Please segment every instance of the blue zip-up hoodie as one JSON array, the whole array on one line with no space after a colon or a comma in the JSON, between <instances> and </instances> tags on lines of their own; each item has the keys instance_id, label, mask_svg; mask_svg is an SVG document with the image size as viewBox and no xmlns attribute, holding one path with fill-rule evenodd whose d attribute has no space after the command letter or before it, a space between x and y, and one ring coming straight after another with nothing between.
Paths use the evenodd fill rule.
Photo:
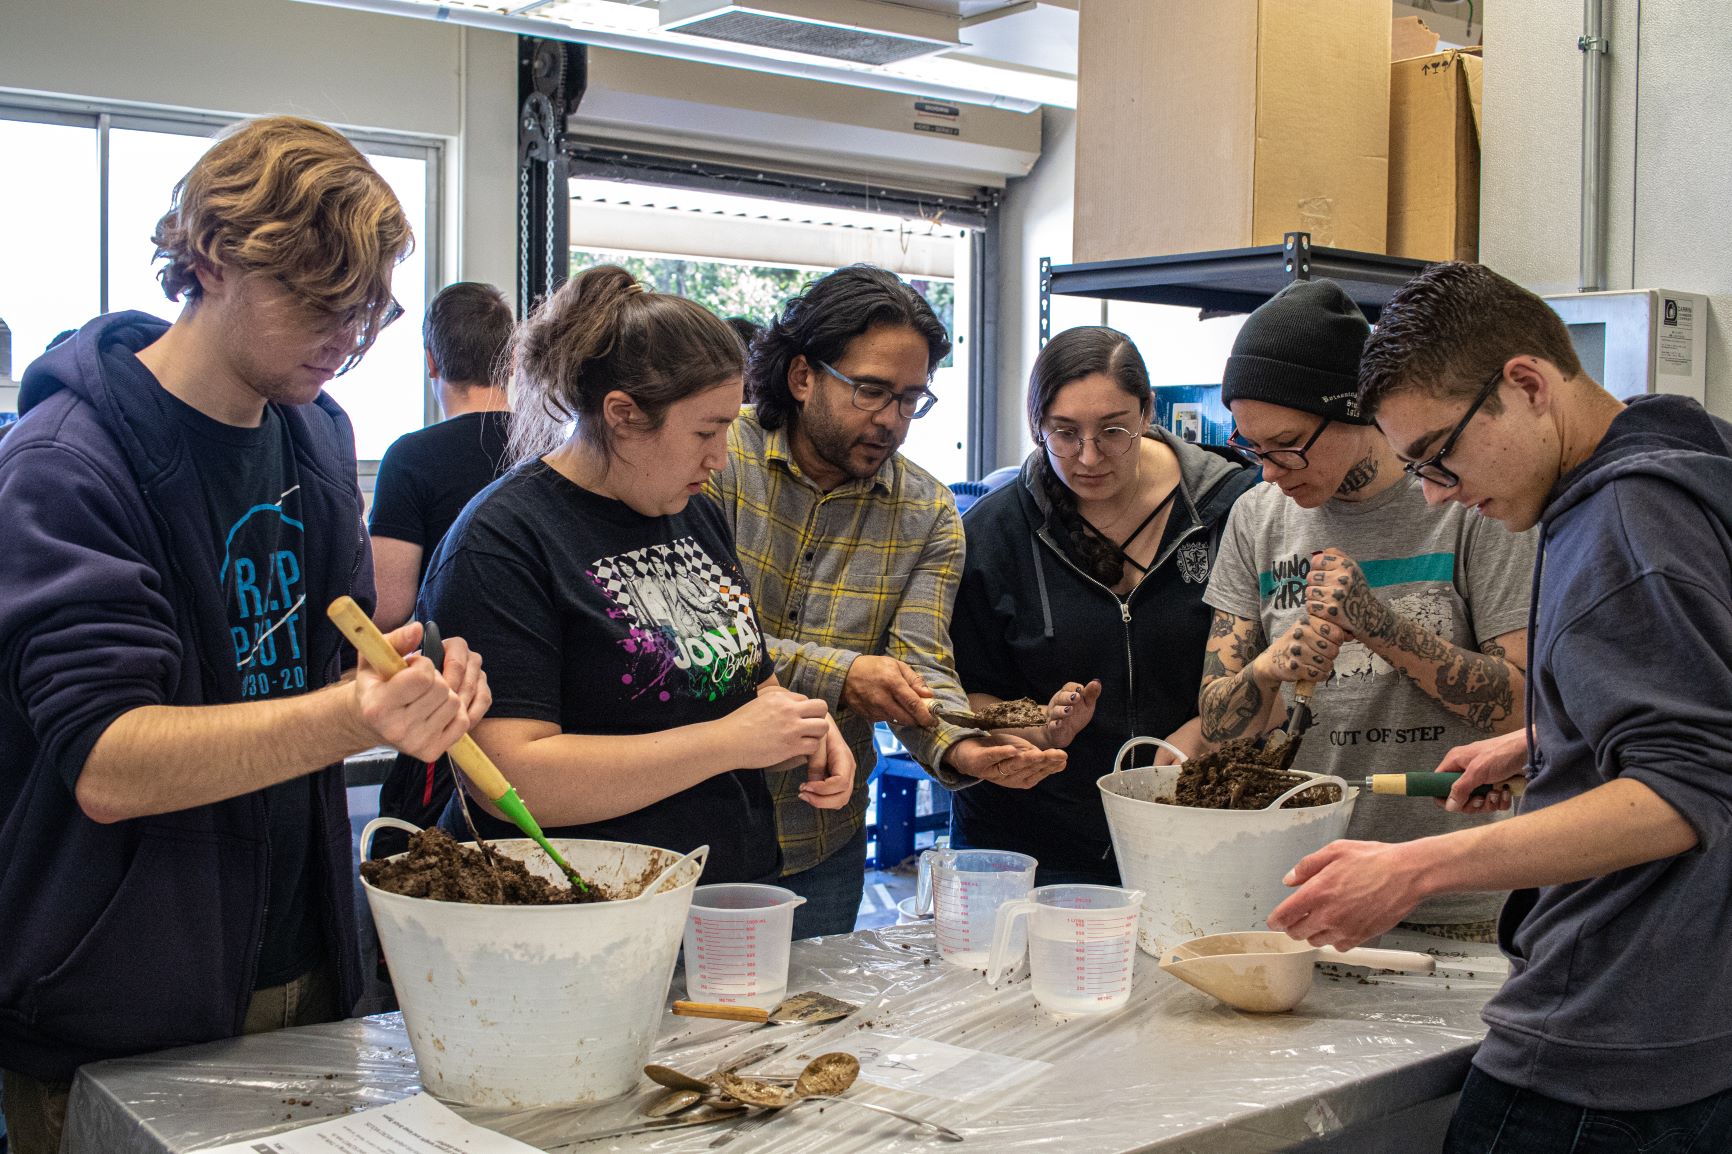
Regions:
<instances>
[{"instance_id":1,"label":"blue zip-up hoodie","mask_svg":"<svg viewBox=\"0 0 1732 1154\"><path fill-rule=\"evenodd\" d=\"M1631 402L1590 457L1558 482L1542 515L1541 557L1532 604L1529 702L1531 767L1524 812L1559 803L1618 777L1640 781L1673 806L1695 828L1700 844L1689 852L1581 882L1515 892L1503 912L1499 941L1511 960L1511 977L1484 1010L1490 1031L1474 1062L1497 1079L1577 1105L1612 1110L1655 1110L1688 1103L1732 1087L1732 426L1682 398L1657 396Z\"/></svg>"},{"instance_id":2,"label":"blue zip-up hoodie","mask_svg":"<svg viewBox=\"0 0 1732 1154\"><path fill-rule=\"evenodd\" d=\"M105 825L86 818L73 791L90 749L113 719L137 706L236 703L242 697L221 591L213 577L220 563L198 472L160 389L141 389L112 362L150 344L169 326L148 314L128 312L100 317L30 366L22 380L21 420L0 445L0 515L7 526L0 555L0 940L0 1066L42 1079L65 1079L84 1062L237 1035L242 1028L262 940L268 861L265 804L259 792L192 809ZM374 593L349 421L335 402L321 394L314 405L278 408L292 437L302 488L308 606L321 607L345 592L370 605ZM317 774L315 896L346 1010L359 994L360 974L350 875L350 837L340 765ZM309 679L317 689L342 676L341 637L320 611L308 613Z\"/></svg>"}]
</instances>

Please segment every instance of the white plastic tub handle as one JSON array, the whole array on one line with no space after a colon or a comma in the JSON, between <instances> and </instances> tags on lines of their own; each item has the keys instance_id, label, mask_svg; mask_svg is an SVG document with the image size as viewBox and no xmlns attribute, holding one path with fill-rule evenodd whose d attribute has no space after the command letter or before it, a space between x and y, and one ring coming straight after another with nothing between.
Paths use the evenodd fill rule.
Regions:
<instances>
[{"instance_id":1,"label":"white plastic tub handle","mask_svg":"<svg viewBox=\"0 0 1732 1154\"><path fill-rule=\"evenodd\" d=\"M399 829L413 835L424 831L419 827L406 821L392 817L381 816L372 820L363 828L359 841L360 860L364 862L370 860L371 843L378 830L385 828Z\"/></svg>"},{"instance_id":2,"label":"white plastic tub handle","mask_svg":"<svg viewBox=\"0 0 1732 1154\"><path fill-rule=\"evenodd\" d=\"M1146 736L1132 737L1121 746L1114 758L1112 772L1119 772L1123 770L1123 765L1126 755L1136 748L1150 746L1162 748L1174 754L1180 764L1187 760L1187 755L1183 750L1162 739Z\"/></svg>"},{"instance_id":3,"label":"white plastic tub handle","mask_svg":"<svg viewBox=\"0 0 1732 1154\"><path fill-rule=\"evenodd\" d=\"M1308 779L1295 785L1281 794L1263 808L1267 810L1277 810L1289 799L1302 792L1317 786L1333 784L1338 788L1340 795L1338 802L1326 804L1340 804L1346 802L1348 795L1348 787L1346 781L1338 776L1317 774L1301 771L1288 771L1300 773Z\"/></svg>"}]
</instances>

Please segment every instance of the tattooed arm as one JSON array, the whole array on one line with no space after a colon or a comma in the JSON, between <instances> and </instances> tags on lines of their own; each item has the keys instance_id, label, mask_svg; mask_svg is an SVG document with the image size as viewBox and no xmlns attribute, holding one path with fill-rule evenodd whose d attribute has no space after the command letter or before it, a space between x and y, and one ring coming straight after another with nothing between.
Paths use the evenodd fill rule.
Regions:
<instances>
[{"instance_id":1,"label":"tattooed arm","mask_svg":"<svg viewBox=\"0 0 1732 1154\"><path fill-rule=\"evenodd\" d=\"M1282 721L1285 711L1279 688L1282 681L1321 680L1327 677L1339 647L1327 635L1341 631L1303 618L1273 645L1267 645L1260 623L1216 609L1207 644L1198 706L1203 737L1213 744L1266 732Z\"/></svg>"},{"instance_id":2,"label":"tattooed arm","mask_svg":"<svg viewBox=\"0 0 1732 1154\"><path fill-rule=\"evenodd\" d=\"M1338 624L1349 638L1356 638L1414 682L1427 695L1447 711L1479 729L1498 735L1521 727L1524 721L1526 630L1515 630L1484 642L1478 651L1455 645L1397 613L1373 594L1358 565L1339 550L1329 549L1313 556L1306 595L1307 613L1317 621Z\"/></svg>"}]
</instances>

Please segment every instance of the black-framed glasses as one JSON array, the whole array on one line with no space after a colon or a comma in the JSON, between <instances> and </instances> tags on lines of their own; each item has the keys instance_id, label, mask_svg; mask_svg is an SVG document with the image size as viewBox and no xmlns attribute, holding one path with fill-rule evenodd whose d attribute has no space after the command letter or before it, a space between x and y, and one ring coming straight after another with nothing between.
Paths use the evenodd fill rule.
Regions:
<instances>
[{"instance_id":1,"label":"black-framed glasses","mask_svg":"<svg viewBox=\"0 0 1732 1154\"><path fill-rule=\"evenodd\" d=\"M339 378L357 365L379 334L404 315L406 310L396 299L392 297L373 334L372 340L368 340L362 333L357 332L354 348L336 374Z\"/></svg>"},{"instance_id":2,"label":"black-framed glasses","mask_svg":"<svg viewBox=\"0 0 1732 1154\"><path fill-rule=\"evenodd\" d=\"M1236 427L1227 439L1227 445L1257 464L1270 463L1286 471L1299 471L1308 467L1308 454L1322 433L1332 422L1332 418L1324 417L1306 442L1297 448L1282 448L1259 450L1246 440Z\"/></svg>"},{"instance_id":3,"label":"black-framed glasses","mask_svg":"<svg viewBox=\"0 0 1732 1154\"><path fill-rule=\"evenodd\" d=\"M1071 458L1079 456L1085 444L1092 441L1101 457L1117 457L1126 453L1139 440L1139 434L1131 429L1112 425L1091 436L1083 436L1076 429L1064 428L1049 431L1043 430L1038 440L1041 445L1055 456L1062 458Z\"/></svg>"},{"instance_id":4,"label":"black-framed glasses","mask_svg":"<svg viewBox=\"0 0 1732 1154\"><path fill-rule=\"evenodd\" d=\"M878 413L895 401L902 418L917 419L927 414L938 400L937 396L924 386L898 393L879 383L856 381L825 362L814 360L813 364L852 389L851 403L859 410Z\"/></svg>"},{"instance_id":5,"label":"black-framed glasses","mask_svg":"<svg viewBox=\"0 0 1732 1154\"><path fill-rule=\"evenodd\" d=\"M1471 404L1436 452L1421 460L1407 463L1404 468L1407 473L1446 488L1454 488L1461 483L1459 476L1442 464L1443 459L1453 451L1460 436L1503 378L1505 370L1501 367L1489 378L1481 388Z\"/></svg>"}]
</instances>

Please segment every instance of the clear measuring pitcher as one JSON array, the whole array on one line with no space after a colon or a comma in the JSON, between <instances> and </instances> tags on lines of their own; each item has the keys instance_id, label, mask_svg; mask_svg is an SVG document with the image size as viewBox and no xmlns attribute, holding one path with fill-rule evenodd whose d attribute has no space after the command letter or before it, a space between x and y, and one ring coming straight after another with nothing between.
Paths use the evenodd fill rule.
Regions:
<instances>
[{"instance_id":1,"label":"clear measuring pitcher","mask_svg":"<svg viewBox=\"0 0 1732 1154\"><path fill-rule=\"evenodd\" d=\"M1137 949L1136 932L1143 891L1101 885L1069 884L1039 887L1025 899L1007 902L997 912L987 978L994 984L1021 959L1024 947L1016 938L1026 918L1032 989L1037 1003L1058 1014L1091 1014L1115 1011L1128 1001Z\"/></svg>"},{"instance_id":2,"label":"clear measuring pitcher","mask_svg":"<svg viewBox=\"0 0 1732 1154\"><path fill-rule=\"evenodd\" d=\"M685 974L688 996L691 1001L746 1005L771 1010L785 998L794 910L807 899L783 887L760 884L739 883L696 886L684 930Z\"/></svg>"},{"instance_id":3,"label":"clear measuring pitcher","mask_svg":"<svg viewBox=\"0 0 1732 1154\"><path fill-rule=\"evenodd\" d=\"M1032 888L1037 861L1033 857L1020 853L983 849L933 849L920 855L915 909L917 913L935 913L935 933L944 961L973 968L985 967L989 955L996 912L1004 902L1025 898Z\"/></svg>"}]
</instances>

